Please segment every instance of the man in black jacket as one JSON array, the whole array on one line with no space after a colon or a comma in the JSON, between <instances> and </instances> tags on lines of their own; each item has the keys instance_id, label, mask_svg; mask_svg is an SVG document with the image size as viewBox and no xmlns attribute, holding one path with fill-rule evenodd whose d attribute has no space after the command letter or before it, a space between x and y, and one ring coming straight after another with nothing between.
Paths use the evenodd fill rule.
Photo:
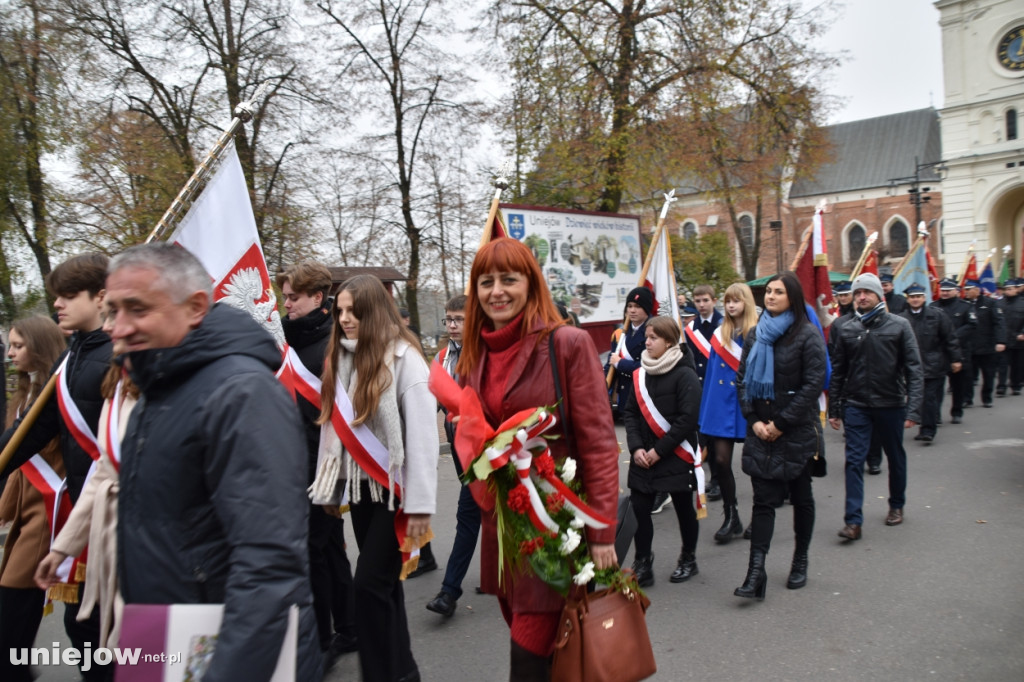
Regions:
<instances>
[{"instance_id":1,"label":"man in black jacket","mask_svg":"<svg viewBox=\"0 0 1024 682\"><path fill-rule=\"evenodd\" d=\"M884 299L886 303L888 311L893 314L898 314L903 312L907 306L907 301L902 295L894 291L893 281L894 277L889 273L880 274L880 280L884 294Z\"/></svg>"},{"instance_id":2,"label":"man in black jacket","mask_svg":"<svg viewBox=\"0 0 1024 682\"><path fill-rule=\"evenodd\" d=\"M839 532L840 537L851 541L861 539L863 518L862 509L864 495L863 468L873 432L877 437L888 458L889 468L889 510L885 523L892 526L902 523L907 475L906 455L903 445L903 431L919 423L923 392L923 376L917 343L909 323L904 318L886 312L881 282L871 273L858 276L853 284L856 316L831 329L837 335L830 388L829 423L835 430L845 423L846 449L846 498L845 525Z\"/></svg>"},{"instance_id":3,"label":"man in black jacket","mask_svg":"<svg viewBox=\"0 0 1024 682\"><path fill-rule=\"evenodd\" d=\"M319 681L322 667L309 580L308 547L307 450L297 407L275 376L282 358L271 336L246 313L224 304L212 305L211 277L191 253L174 244L158 243L132 247L110 261L106 300L113 317L112 338L125 346L141 399L132 413L122 442L117 543L119 584L126 604L224 603L224 610L216 647L204 678L205 682L266 681L271 677L282 647L292 605L299 609L296 680Z\"/></svg>"},{"instance_id":4,"label":"man in black jacket","mask_svg":"<svg viewBox=\"0 0 1024 682\"><path fill-rule=\"evenodd\" d=\"M62 355L54 369L63 375L60 386L47 402L2 473L4 479L59 434L69 495L73 503L77 501L93 463L100 456L95 440L102 405L101 384L111 360L111 341L102 328L102 311L107 263L107 257L98 253L89 253L71 258L55 268L46 279L47 288L56 298L54 305L58 324L65 333L73 332L68 351ZM99 609L94 609L91 618L78 622L79 603L66 603L64 617L65 629L81 660L85 643L95 648L99 641ZM97 665L82 672L84 680L109 680L113 678L113 665ZM79 429L67 423L58 404L58 392L62 393L69 414L79 420ZM21 418L0 437L0 448L5 447L21 423ZM79 601L83 587L78 588Z\"/></svg>"},{"instance_id":5,"label":"man in black jacket","mask_svg":"<svg viewBox=\"0 0 1024 682\"><path fill-rule=\"evenodd\" d=\"M309 547L310 577L321 648L330 653L330 661L344 653L355 651L357 646L354 624L351 566L346 554L343 519L330 514L320 505L310 505L309 524ZM278 275L276 280L283 293L286 316L281 320L287 346L295 352L290 357L291 364L299 363L298 371L320 381L332 326L330 291L333 282L330 270L321 263L310 260L294 264ZM320 415L320 402L312 402L296 387L292 395L301 415L308 455L307 485L314 482L321 427L317 422ZM293 383L303 380L298 375Z\"/></svg>"},{"instance_id":6,"label":"man in black jacket","mask_svg":"<svg viewBox=\"0 0 1024 682\"><path fill-rule=\"evenodd\" d=\"M940 415L946 374L950 372L956 374L962 369L960 348L949 317L938 310L925 305L925 288L919 284L913 284L904 291L909 307L900 315L909 321L918 344L924 372L924 399L921 414L921 428L914 440L932 442L936 434L937 423Z\"/></svg>"},{"instance_id":7,"label":"man in black jacket","mask_svg":"<svg viewBox=\"0 0 1024 682\"><path fill-rule=\"evenodd\" d=\"M1001 302L1006 331L1006 371L1000 371L999 380L996 391L998 395L1004 395L1009 384L1013 395L1020 395L1024 384L1024 296L1021 296L1024 280L1018 279L1010 279L1005 282L1005 296Z\"/></svg>"},{"instance_id":8,"label":"man in black jacket","mask_svg":"<svg viewBox=\"0 0 1024 682\"><path fill-rule=\"evenodd\" d=\"M967 280L964 284L965 299L973 306L977 324L972 351L972 363L974 371L974 383L981 375L981 398L983 406L987 408L992 407L997 359L996 354L1004 352L1006 332L1002 311L993 299L982 293L978 280ZM973 400L973 386L970 395Z\"/></svg>"},{"instance_id":9,"label":"man in black jacket","mask_svg":"<svg viewBox=\"0 0 1024 682\"><path fill-rule=\"evenodd\" d=\"M952 392L951 401L951 423L958 424L962 423L963 410L968 404L968 398L972 392L973 371L971 367L971 351L974 334L977 326L977 318L971 305L959 297L960 290L956 280L946 278L940 282L940 299L932 302L931 306L945 313L949 318L961 349L962 367L960 372L947 374Z\"/></svg>"}]
</instances>

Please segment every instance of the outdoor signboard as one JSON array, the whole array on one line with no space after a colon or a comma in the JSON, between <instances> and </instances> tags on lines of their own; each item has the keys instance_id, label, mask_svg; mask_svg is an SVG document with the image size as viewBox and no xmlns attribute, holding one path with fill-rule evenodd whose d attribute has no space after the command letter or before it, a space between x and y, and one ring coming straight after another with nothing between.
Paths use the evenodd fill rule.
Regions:
<instances>
[{"instance_id":1,"label":"outdoor signboard","mask_svg":"<svg viewBox=\"0 0 1024 682\"><path fill-rule=\"evenodd\" d=\"M500 209L510 236L521 241L531 249L539 263L555 300L577 314L582 325L622 323L626 296L637 284L643 262L640 247L640 217L631 215L600 213L507 204L501 204Z\"/></svg>"}]
</instances>

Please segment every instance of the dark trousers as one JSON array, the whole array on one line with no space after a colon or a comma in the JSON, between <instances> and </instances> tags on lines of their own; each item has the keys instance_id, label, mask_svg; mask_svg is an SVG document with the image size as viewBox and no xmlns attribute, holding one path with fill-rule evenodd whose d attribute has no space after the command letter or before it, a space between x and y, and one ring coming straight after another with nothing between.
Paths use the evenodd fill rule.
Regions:
<instances>
[{"instance_id":1,"label":"dark trousers","mask_svg":"<svg viewBox=\"0 0 1024 682\"><path fill-rule=\"evenodd\" d=\"M992 403L997 358L995 353L988 354L975 354L972 358L972 362L974 369L974 378L975 384L980 374L981 380L981 400L983 404L988 404ZM973 386L970 395L973 400Z\"/></svg>"},{"instance_id":2,"label":"dark trousers","mask_svg":"<svg viewBox=\"0 0 1024 682\"><path fill-rule=\"evenodd\" d=\"M787 494L793 506L793 527L796 539L796 549L807 551L811 540L815 519L815 504L813 495L809 460L808 464L797 478L789 481L763 479L751 476L753 491L753 503L751 527L751 549L768 553L774 532L775 510L783 505Z\"/></svg>"},{"instance_id":3,"label":"dark trousers","mask_svg":"<svg viewBox=\"0 0 1024 682\"><path fill-rule=\"evenodd\" d=\"M637 520L637 529L634 537L636 558L642 558L651 556L654 531L651 515L655 493L647 493L631 489L629 498ZM682 552L694 553L697 545L699 530L699 526L693 504L693 492L689 490L671 492L673 510L675 510L682 540Z\"/></svg>"},{"instance_id":4,"label":"dark trousers","mask_svg":"<svg viewBox=\"0 0 1024 682\"><path fill-rule=\"evenodd\" d=\"M361 502L351 505L352 527L359 549L353 584L361 672L364 682L391 682L416 674L417 668L411 649L402 583L399 579L402 563L394 526L396 512L389 511L386 492L384 502L371 502L368 482L364 481L361 487Z\"/></svg>"},{"instance_id":5,"label":"dark trousers","mask_svg":"<svg viewBox=\"0 0 1024 682\"><path fill-rule=\"evenodd\" d=\"M964 361L960 372L947 374L950 384L952 392L952 401L950 414L954 417L962 417L964 405L971 400L973 393L973 369L970 361Z\"/></svg>"},{"instance_id":6,"label":"dark trousers","mask_svg":"<svg viewBox=\"0 0 1024 682\"><path fill-rule=\"evenodd\" d=\"M996 372L996 390L997 394L1002 395L1006 392L1009 376L1009 360L1010 354L1007 349L1002 352L996 354L997 358L996 363L997 367Z\"/></svg>"},{"instance_id":7,"label":"dark trousers","mask_svg":"<svg viewBox=\"0 0 1024 682\"><path fill-rule=\"evenodd\" d=\"M924 391L920 431L921 435L935 436L939 419L941 414L941 406L944 391L945 377L929 378L924 380Z\"/></svg>"},{"instance_id":8,"label":"dark trousers","mask_svg":"<svg viewBox=\"0 0 1024 682\"><path fill-rule=\"evenodd\" d=\"M309 519L309 542L310 576L314 609L317 620L320 648L326 651L330 645L334 632L354 637L352 582L351 568L344 547L344 520L329 516L320 505L311 505Z\"/></svg>"},{"instance_id":9,"label":"dark trousers","mask_svg":"<svg viewBox=\"0 0 1024 682\"><path fill-rule=\"evenodd\" d=\"M481 513L467 485L463 485L460 489L456 513L456 532L442 584L442 590L457 600L463 593L462 582L467 572L476 548L481 522ZM453 451L453 459L457 474L461 478L463 472L459 457Z\"/></svg>"},{"instance_id":10,"label":"dark trousers","mask_svg":"<svg viewBox=\"0 0 1024 682\"><path fill-rule=\"evenodd\" d=\"M30 588L23 589L0 587L0 680L7 682L33 682L32 669L27 660L25 665L14 665L11 660L11 650L32 649L39 628L45 603L45 590Z\"/></svg>"},{"instance_id":11,"label":"dark trousers","mask_svg":"<svg viewBox=\"0 0 1024 682\"><path fill-rule=\"evenodd\" d=\"M1020 391L1024 386L1024 348L1007 348L1005 351L999 354L1002 359L1000 367L999 379L997 388L1004 393L1008 384L1013 391Z\"/></svg>"},{"instance_id":12,"label":"dark trousers","mask_svg":"<svg viewBox=\"0 0 1024 682\"><path fill-rule=\"evenodd\" d=\"M845 409L844 423L846 440L846 490L845 523L860 526L863 522L864 479L863 468L869 447L872 433L876 434L888 460L890 497L889 502L890 509L902 509L904 505L907 476L906 454L903 445L903 436L906 408L863 408L847 405Z\"/></svg>"},{"instance_id":13,"label":"dark trousers","mask_svg":"<svg viewBox=\"0 0 1024 682\"><path fill-rule=\"evenodd\" d=\"M65 603L64 620L65 630L74 648L78 649L80 654L84 654L84 647L87 642L93 651L97 648L99 641L99 607L94 607L88 619L80 622L77 619L81 599L84 592L84 584L79 584L78 592L79 603ZM82 678L88 682L111 682L114 678L115 665L111 663L106 665L100 665L93 661L91 669L82 673Z\"/></svg>"}]
</instances>

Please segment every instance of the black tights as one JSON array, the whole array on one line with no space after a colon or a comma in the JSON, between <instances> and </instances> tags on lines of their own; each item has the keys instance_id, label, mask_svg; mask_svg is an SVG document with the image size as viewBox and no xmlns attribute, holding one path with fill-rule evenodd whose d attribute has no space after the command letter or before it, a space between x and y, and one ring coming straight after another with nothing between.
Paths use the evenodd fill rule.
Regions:
<instances>
[{"instance_id":1,"label":"black tights","mask_svg":"<svg viewBox=\"0 0 1024 682\"><path fill-rule=\"evenodd\" d=\"M716 475L722 496L723 503L725 507L735 506L737 502L736 493L736 483L732 467L732 460L734 441L728 438L715 438L712 443L713 455L717 465Z\"/></svg>"},{"instance_id":2,"label":"black tights","mask_svg":"<svg viewBox=\"0 0 1024 682\"><path fill-rule=\"evenodd\" d=\"M631 489L630 498L637 521L637 530L634 537L635 547L635 557L639 558L651 556L654 531L651 515L655 493L647 493ZM693 503L693 493L689 490L671 492L672 506L676 513L684 552L694 553L697 545L699 527Z\"/></svg>"}]
</instances>

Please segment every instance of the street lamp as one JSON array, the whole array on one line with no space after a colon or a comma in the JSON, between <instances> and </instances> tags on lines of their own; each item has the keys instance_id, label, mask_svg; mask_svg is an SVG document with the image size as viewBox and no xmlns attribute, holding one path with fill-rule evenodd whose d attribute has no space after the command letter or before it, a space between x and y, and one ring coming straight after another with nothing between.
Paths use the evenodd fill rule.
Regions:
<instances>
[{"instance_id":1,"label":"street lamp","mask_svg":"<svg viewBox=\"0 0 1024 682\"><path fill-rule=\"evenodd\" d=\"M948 170L943 160L921 164L918 157L915 157L915 174L911 176L889 179L890 187L903 184L910 184L908 191L910 203L915 207L915 225L919 225L922 221L922 205L928 203L931 199L929 193L932 189L927 186L921 187L921 170L933 167L938 175Z\"/></svg>"},{"instance_id":2,"label":"street lamp","mask_svg":"<svg viewBox=\"0 0 1024 682\"><path fill-rule=\"evenodd\" d=\"M783 262L782 247L782 240L781 233L783 225L781 220L773 220L769 221L769 230L774 233L776 239L777 249L777 267L776 272L783 272L782 264Z\"/></svg>"}]
</instances>

